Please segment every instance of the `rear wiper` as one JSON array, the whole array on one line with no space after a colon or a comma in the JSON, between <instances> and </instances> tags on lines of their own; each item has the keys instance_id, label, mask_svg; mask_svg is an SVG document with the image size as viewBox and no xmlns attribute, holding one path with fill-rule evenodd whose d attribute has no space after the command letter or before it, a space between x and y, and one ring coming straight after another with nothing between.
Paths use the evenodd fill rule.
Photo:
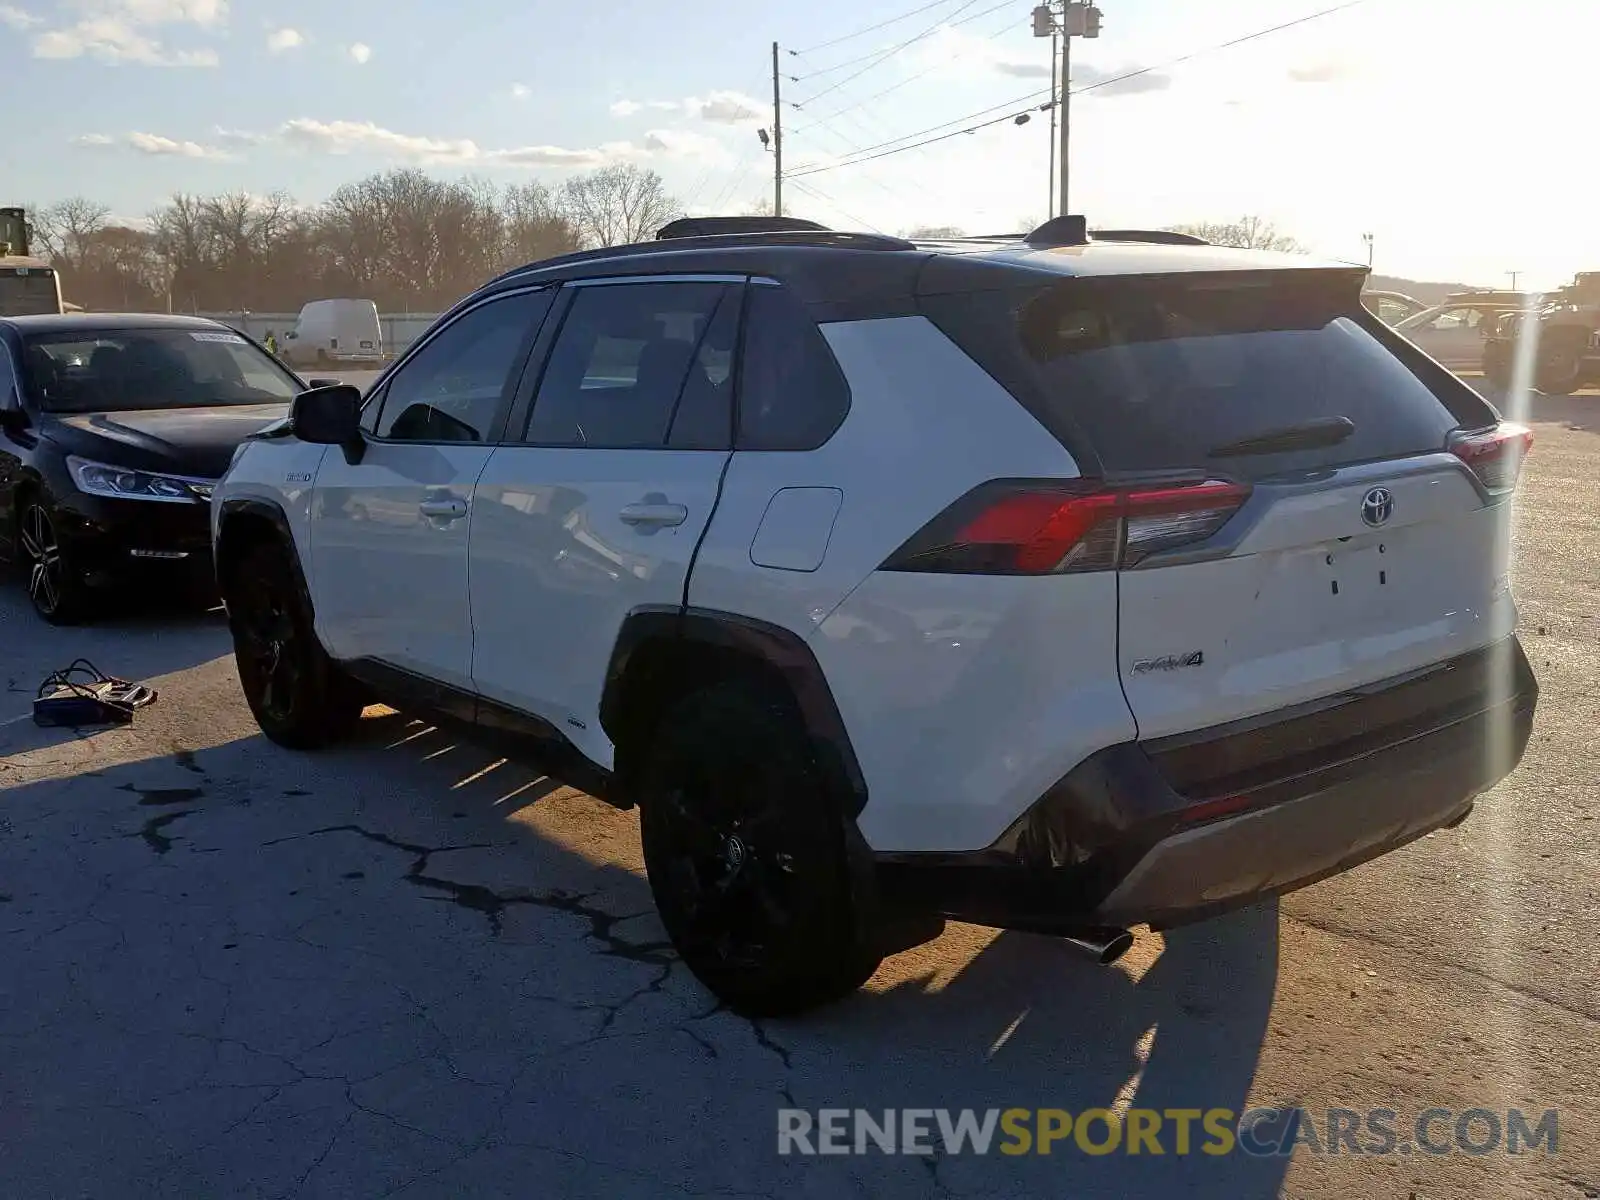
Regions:
<instances>
[{"instance_id":1,"label":"rear wiper","mask_svg":"<svg viewBox=\"0 0 1600 1200\"><path fill-rule=\"evenodd\" d=\"M1354 421L1342 416L1313 419L1300 424L1267 431L1213 447L1207 453L1207 457L1216 458L1277 453L1303 449L1310 449L1335 445L1349 438L1357 430Z\"/></svg>"}]
</instances>

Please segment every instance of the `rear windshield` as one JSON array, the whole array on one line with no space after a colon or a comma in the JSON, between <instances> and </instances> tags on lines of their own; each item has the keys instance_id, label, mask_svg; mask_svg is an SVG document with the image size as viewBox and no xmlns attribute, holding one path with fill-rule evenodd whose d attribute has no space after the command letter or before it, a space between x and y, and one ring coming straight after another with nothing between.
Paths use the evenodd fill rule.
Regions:
<instances>
[{"instance_id":1,"label":"rear windshield","mask_svg":"<svg viewBox=\"0 0 1600 1200\"><path fill-rule=\"evenodd\" d=\"M59 313L61 309L58 282L54 272L37 269L12 269L0 270L0 316L20 316Z\"/></svg>"},{"instance_id":2,"label":"rear windshield","mask_svg":"<svg viewBox=\"0 0 1600 1200\"><path fill-rule=\"evenodd\" d=\"M290 402L301 386L294 377L241 335L222 329L123 329L37 335L26 339L23 360L33 393L44 412L81 413Z\"/></svg>"},{"instance_id":3,"label":"rear windshield","mask_svg":"<svg viewBox=\"0 0 1600 1200\"><path fill-rule=\"evenodd\" d=\"M1217 281L1215 277L1169 278L1073 281L1049 286L924 298L929 315L1069 447L1088 444L1109 474L1205 470L1250 479L1439 450L1454 427L1491 421L1493 413L1461 385L1461 395L1445 397L1391 352L1352 286L1319 281ZM1263 435L1343 427L1338 417L1352 424L1336 442L1263 452Z\"/></svg>"}]
</instances>

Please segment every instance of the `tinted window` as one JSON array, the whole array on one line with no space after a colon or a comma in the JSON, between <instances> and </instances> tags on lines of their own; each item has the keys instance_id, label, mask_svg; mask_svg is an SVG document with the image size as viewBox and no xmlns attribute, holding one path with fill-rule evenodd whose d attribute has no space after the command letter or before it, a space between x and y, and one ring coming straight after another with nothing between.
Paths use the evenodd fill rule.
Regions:
<instances>
[{"instance_id":1,"label":"tinted window","mask_svg":"<svg viewBox=\"0 0 1600 1200\"><path fill-rule=\"evenodd\" d=\"M1441 450L1448 432L1462 421L1445 400L1387 348L1352 295L1328 282L1162 280L1083 281L1042 289L931 297L924 303L939 325L1024 402L1042 422L1070 445L1076 435L1087 440L1110 472L1212 469L1247 478ZM1217 453L1230 444L1336 416L1353 422L1355 432L1337 444L1265 454ZM1483 407L1462 388L1462 406Z\"/></svg>"},{"instance_id":2,"label":"tinted window","mask_svg":"<svg viewBox=\"0 0 1600 1200\"><path fill-rule=\"evenodd\" d=\"M725 291L698 349L682 389L669 427L668 446L677 449L730 449L733 444L733 367L739 332L739 316L744 289L729 287Z\"/></svg>"},{"instance_id":3,"label":"tinted window","mask_svg":"<svg viewBox=\"0 0 1600 1200\"><path fill-rule=\"evenodd\" d=\"M727 288L720 283L624 283L577 288L551 354L532 411L527 440L538 444L628 448L664 446L681 392L697 397L685 421L685 436L704 433L689 426L705 420L702 410L715 403L717 360L708 335ZM723 387L729 379L724 356L720 370ZM703 394L708 384L714 394Z\"/></svg>"},{"instance_id":4,"label":"tinted window","mask_svg":"<svg viewBox=\"0 0 1600 1200\"><path fill-rule=\"evenodd\" d=\"M439 331L387 381L376 432L379 437L407 441L485 441L494 435L493 427L506 387L515 380L526 347L550 305L553 294L549 290L504 296L473 308Z\"/></svg>"},{"instance_id":5,"label":"tinted window","mask_svg":"<svg viewBox=\"0 0 1600 1200\"><path fill-rule=\"evenodd\" d=\"M33 393L42 409L60 414L289 402L301 386L292 375L239 334L221 329L163 329L126 329L34 335L24 342L24 362Z\"/></svg>"},{"instance_id":6,"label":"tinted window","mask_svg":"<svg viewBox=\"0 0 1600 1200\"><path fill-rule=\"evenodd\" d=\"M806 450L821 446L842 423L850 404L849 388L820 331L797 300L782 288L762 284L751 288L740 388L738 448L754 450Z\"/></svg>"}]
</instances>

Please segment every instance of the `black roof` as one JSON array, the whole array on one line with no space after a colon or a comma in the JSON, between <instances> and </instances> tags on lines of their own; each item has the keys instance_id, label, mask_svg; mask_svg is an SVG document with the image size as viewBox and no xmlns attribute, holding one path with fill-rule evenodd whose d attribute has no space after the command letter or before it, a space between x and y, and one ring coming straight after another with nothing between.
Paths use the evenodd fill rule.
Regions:
<instances>
[{"instance_id":1,"label":"black roof","mask_svg":"<svg viewBox=\"0 0 1600 1200\"><path fill-rule=\"evenodd\" d=\"M20 334L35 334L83 332L87 333L116 330L157 329L225 329L221 323L205 318L172 314L126 313L93 313L52 313L0 318L0 323L10 327Z\"/></svg>"}]
</instances>

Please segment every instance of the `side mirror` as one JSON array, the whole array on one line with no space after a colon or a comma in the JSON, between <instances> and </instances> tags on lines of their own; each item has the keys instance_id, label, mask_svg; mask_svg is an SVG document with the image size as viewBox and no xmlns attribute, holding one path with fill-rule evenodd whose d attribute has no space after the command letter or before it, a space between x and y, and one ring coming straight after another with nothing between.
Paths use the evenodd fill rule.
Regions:
<instances>
[{"instance_id":1,"label":"side mirror","mask_svg":"<svg viewBox=\"0 0 1600 1200\"><path fill-rule=\"evenodd\" d=\"M18 433L30 426L30 421L25 411L15 405L11 397L0 397L0 430L9 433Z\"/></svg>"},{"instance_id":2,"label":"side mirror","mask_svg":"<svg viewBox=\"0 0 1600 1200\"><path fill-rule=\"evenodd\" d=\"M290 408L290 429L296 437L311 444L342 446L348 462L358 462L364 450L364 442L360 425L361 391L349 384L334 384L329 386L314 387L296 396Z\"/></svg>"}]
</instances>

